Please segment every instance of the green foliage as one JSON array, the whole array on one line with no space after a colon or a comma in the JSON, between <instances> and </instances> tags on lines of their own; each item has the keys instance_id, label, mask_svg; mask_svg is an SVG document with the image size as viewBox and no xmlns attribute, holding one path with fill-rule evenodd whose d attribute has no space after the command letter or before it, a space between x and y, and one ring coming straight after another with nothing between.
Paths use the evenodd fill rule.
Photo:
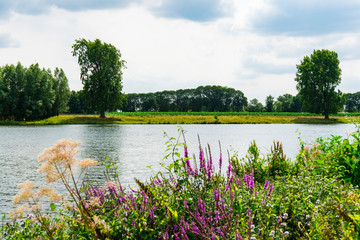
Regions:
<instances>
[{"instance_id":1,"label":"green foliage","mask_svg":"<svg viewBox=\"0 0 360 240\"><path fill-rule=\"evenodd\" d=\"M346 112L360 112L360 92L355 92L357 93L350 93L346 94L345 109Z\"/></svg>"},{"instance_id":2,"label":"green foliage","mask_svg":"<svg viewBox=\"0 0 360 240\"><path fill-rule=\"evenodd\" d=\"M250 101L247 107L246 106L246 111L249 112L263 112L265 110L263 105L255 98L251 100Z\"/></svg>"},{"instance_id":3,"label":"green foliage","mask_svg":"<svg viewBox=\"0 0 360 240\"><path fill-rule=\"evenodd\" d=\"M69 88L66 77L62 69L56 68L54 75L54 77L50 70L40 69L39 64L32 64L29 68L25 68L19 63L16 65L6 65L0 69L0 98L1 102L0 113L0 117L4 120L17 120L21 121L26 120L34 120L47 118L51 116L57 115L61 112L65 112L68 101Z\"/></svg>"},{"instance_id":4,"label":"green foliage","mask_svg":"<svg viewBox=\"0 0 360 240\"><path fill-rule=\"evenodd\" d=\"M53 115L59 115L59 113L64 113L68 111L69 109L68 105L70 98L71 93L68 84L68 80L63 70L58 68L56 68L54 72L53 84L53 88L55 91L55 101L53 105Z\"/></svg>"},{"instance_id":5,"label":"green foliage","mask_svg":"<svg viewBox=\"0 0 360 240\"><path fill-rule=\"evenodd\" d=\"M247 99L241 91L230 88L219 86L200 86L195 89L182 89L174 91L165 91L153 93L141 93L137 94L135 93L126 95L126 100L123 107L123 110L128 112L143 111L151 111L170 112L174 111L183 112L198 112L202 111L215 112L225 112L234 111L238 112L243 110L247 105Z\"/></svg>"},{"instance_id":6,"label":"green foliage","mask_svg":"<svg viewBox=\"0 0 360 240\"><path fill-rule=\"evenodd\" d=\"M326 119L329 118L329 114L338 112L343 106L345 100L343 94L339 91L335 92L335 88L341 83L341 71L339 64L338 56L336 52L327 50L314 50L310 57L306 55L298 66L295 80L297 83L297 89L302 100L304 110L316 113L322 113Z\"/></svg>"},{"instance_id":7,"label":"green foliage","mask_svg":"<svg viewBox=\"0 0 360 240\"><path fill-rule=\"evenodd\" d=\"M302 107L301 100L299 96L293 96L290 94L285 94L278 97L274 107L276 112L300 112Z\"/></svg>"},{"instance_id":8,"label":"green foliage","mask_svg":"<svg viewBox=\"0 0 360 240\"><path fill-rule=\"evenodd\" d=\"M270 95L266 97L265 106L265 111L268 112L273 112L274 110L274 97Z\"/></svg>"},{"instance_id":9,"label":"green foliage","mask_svg":"<svg viewBox=\"0 0 360 240\"><path fill-rule=\"evenodd\" d=\"M80 66L82 83L84 84L84 91L86 98L86 102L91 109L99 112L101 118L105 118L105 111L113 111L121 107L122 101L123 100L121 92L122 88L122 69L125 68L125 61L121 59L121 55L120 51L110 44L101 42L98 38L94 41L90 41L83 39L78 39L73 46L73 55L78 57L78 62Z\"/></svg>"}]
</instances>

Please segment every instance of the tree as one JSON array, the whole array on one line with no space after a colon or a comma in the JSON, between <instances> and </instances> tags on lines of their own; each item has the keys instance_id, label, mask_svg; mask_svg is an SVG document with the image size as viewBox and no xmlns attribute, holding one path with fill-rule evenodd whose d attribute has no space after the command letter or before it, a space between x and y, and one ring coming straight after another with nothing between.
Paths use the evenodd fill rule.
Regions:
<instances>
[{"instance_id":1,"label":"tree","mask_svg":"<svg viewBox=\"0 0 360 240\"><path fill-rule=\"evenodd\" d=\"M123 99L121 91L122 89L122 69L125 68L125 61L121 59L121 55L120 51L110 44L104 43L97 39L94 42L83 39L78 39L73 46L73 56L77 56L81 71L81 79L84 86L84 90L87 102L90 108L100 113L100 118L105 118L105 111L113 111L121 107L121 104Z\"/></svg>"},{"instance_id":2,"label":"tree","mask_svg":"<svg viewBox=\"0 0 360 240\"><path fill-rule=\"evenodd\" d=\"M336 52L327 50L314 50L310 57L306 55L299 65L297 65L297 71L295 80L297 83L296 87L302 100L304 110L314 113L322 113L325 117L325 119L329 119L329 114L336 113L343 106L344 100L343 94L339 90L335 92L335 88L341 83L341 71L339 64L338 56Z\"/></svg>"},{"instance_id":3,"label":"tree","mask_svg":"<svg viewBox=\"0 0 360 240\"><path fill-rule=\"evenodd\" d=\"M266 97L265 106L265 111L268 112L273 112L274 108L274 97L270 95Z\"/></svg>"},{"instance_id":4,"label":"tree","mask_svg":"<svg viewBox=\"0 0 360 240\"><path fill-rule=\"evenodd\" d=\"M346 94L345 111L348 112L360 112L360 92L355 92L357 93L350 93Z\"/></svg>"},{"instance_id":5,"label":"tree","mask_svg":"<svg viewBox=\"0 0 360 240\"><path fill-rule=\"evenodd\" d=\"M64 72L61 68L56 68L54 72L53 84L53 88L55 92L55 101L53 105L53 115L59 115L59 113L63 113L68 111L69 107L68 104L70 97L71 93L68 84L68 80Z\"/></svg>"},{"instance_id":6,"label":"tree","mask_svg":"<svg viewBox=\"0 0 360 240\"><path fill-rule=\"evenodd\" d=\"M247 111L250 112L263 112L264 110L264 108L261 102L257 101L259 100L255 98L251 100L250 101L247 107L246 108Z\"/></svg>"}]
</instances>

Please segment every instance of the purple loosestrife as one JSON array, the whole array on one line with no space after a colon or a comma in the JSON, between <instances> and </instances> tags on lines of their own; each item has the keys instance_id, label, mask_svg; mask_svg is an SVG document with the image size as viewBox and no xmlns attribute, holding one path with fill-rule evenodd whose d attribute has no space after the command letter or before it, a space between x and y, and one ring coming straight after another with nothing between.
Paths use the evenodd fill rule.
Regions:
<instances>
[{"instance_id":1,"label":"purple loosestrife","mask_svg":"<svg viewBox=\"0 0 360 240\"><path fill-rule=\"evenodd\" d=\"M210 146L208 147L209 153L209 160L207 162L207 174L208 180L211 180L212 179L213 167L212 155L211 153Z\"/></svg>"},{"instance_id":2,"label":"purple loosestrife","mask_svg":"<svg viewBox=\"0 0 360 240\"><path fill-rule=\"evenodd\" d=\"M235 236L235 240L242 240L243 239L239 232L237 231L236 230Z\"/></svg>"},{"instance_id":3,"label":"purple loosestrife","mask_svg":"<svg viewBox=\"0 0 360 240\"><path fill-rule=\"evenodd\" d=\"M230 160L229 161L227 172L227 179L229 179L231 175L232 171L232 164Z\"/></svg>"},{"instance_id":4,"label":"purple loosestrife","mask_svg":"<svg viewBox=\"0 0 360 240\"><path fill-rule=\"evenodd\" d=\"M206 172L205 161L203 149L202 149L200 145L199 150L199 156L200 168L200 172L202 172L204 174Z\"/></svg>"},{"instance_id":5,"label":"purple loosestrife","mask_svg":"<svg viewBox=\"0 0 360 240\"><path fill-rule=\"evenodd\" d=\"M268 191L268 193L266 194L270 195L271 195L271 194L273 190L273 184L270 184Z\"/></svg>"}]
</instances>

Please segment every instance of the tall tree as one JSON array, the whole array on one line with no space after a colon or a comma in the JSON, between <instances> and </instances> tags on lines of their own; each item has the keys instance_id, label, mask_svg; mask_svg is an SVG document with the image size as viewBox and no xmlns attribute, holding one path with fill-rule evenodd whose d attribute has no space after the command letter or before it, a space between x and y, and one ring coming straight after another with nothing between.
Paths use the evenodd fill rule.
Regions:
<instances>
[{"instance_id":1,"label":"tall tree","mask_svg":"<svg viewBox=\"0 0 360 240\"><path fill-rule=\"evenodd\" d=\"M297 82L297 86L296 86L303 103L303 110L315 113L321 113L325 116L325 120L329 118L329 114L336 113L343 106L344 100L343 94L339 91L334 90L341 83L341 71L339 64L338 56L336 52L327 50L314 50L310 57L306 55L299 65L297 65L297 71L295 81Z\"/></svg>"},{"instance_id":2,"label":"tall tree","mask_svg":"<svg viewBox=\"0 0 360 240\"><path fill-rule=\"evenodd\" d=\"M53 105L53 115L59 115L59 113L63 113L68 111L69 107L68 104L70 97L71 94L70 89L68 84L68 80L64 72L61 68L56 68L54 72L54 76L53 80L54 80L53 84L53 88L55 92L55 101Z\"/></svg>"},{"instance_id":3,"label":"tall tree","mask_svg":"<svg viewBox=\"0 0 360 240\"><path fill-rule=\"evenodd\" d=\"M100 113L100 118L105 118L105 111L113 111L120 107L122 102L122 70L125 66L125 61L121 59L121 55L120 51L110 44L101 42L98 38L94 41L90 41L83 39L78 39L73 46L73 56L77 56L81 71L81 78L84 88L87 103L92 109Z\"/></svg>"},{"instance_id":4,"label":"tall tree","mask_svg":"<svg viewBox=\"0 0 360 240\"><path fill-rule=\"evenodd\" d=\"M266 97L265 106L265 111L268 112L273 112L274 108L274 97L270 95Z\"/></svg>"}]
</instances>

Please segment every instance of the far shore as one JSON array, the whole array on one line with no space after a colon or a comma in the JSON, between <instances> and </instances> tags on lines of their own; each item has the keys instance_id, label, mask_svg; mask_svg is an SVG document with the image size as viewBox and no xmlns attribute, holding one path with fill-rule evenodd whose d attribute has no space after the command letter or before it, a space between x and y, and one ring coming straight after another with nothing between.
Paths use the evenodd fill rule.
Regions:
<instances>
[{"instance_id":1,"label":"far shore","mask_svg":"<svg viewBox=\"0 0 360 240\"><path fill-rule=\"evenodd\" d=\"M348 123L360 123L360 116L352 116L338 115L332 116L327 120L322 116L318 115L300 114L291 114L287 115L286 113L282 115L278 113L271 114L271 113L246 114L230 113L190 113L111 113L107 114L105 119L99 118L99 115L95 115L65 114L38 121L0 121L0 125L52 125L75 124L325 124Z\"/></svg>"}]
</instances>

